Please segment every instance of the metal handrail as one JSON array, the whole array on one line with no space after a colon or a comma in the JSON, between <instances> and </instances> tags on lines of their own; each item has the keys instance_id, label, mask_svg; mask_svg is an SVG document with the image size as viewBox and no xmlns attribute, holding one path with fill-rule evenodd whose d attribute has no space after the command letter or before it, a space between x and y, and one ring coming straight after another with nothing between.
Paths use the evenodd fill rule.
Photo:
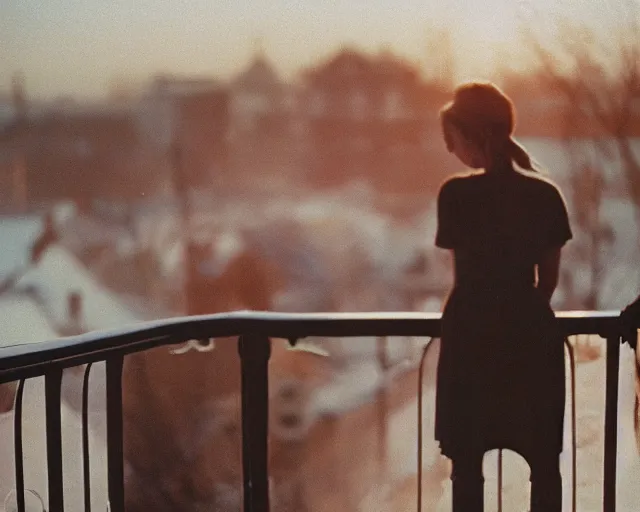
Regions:
<instances>
[{"instance_id":1,"label":"metal handrail","mask_svg":"<svg viewBox=\"0 0 640 512\"><path fill-rule=\"evenodd\" d=\"M572 512L577 512L577 418L576 395L576 365L574 348L569 341L568 338L565 338L565 346L567 349L569 356L571 375L571 417L572 439Z\"/></svg>"},{"instance_id":2,"label":"metal handrail","mask_svg":"<svg viewBox=\"0 0 640 512\"><path fill-rule=\"evenodd\" d=\"M13 374L23 373L24 378L42 375L42 369L57 365L68 367L104 360L110 353L124 355L160 346L178 344L193 339L198 339L241 336L246 333L260 333L272 338L297 339L312 337L412 336L438 337L440 333L440 313L395 313L383 312L361 313L280 313L241 311L237 312L177 318L139 323L122 329L95 332L43 342L0 347L0 383L16 380L22 377L13 378ZM589 312L585 311L557 312L560 328L565 336L580 334L619 335L618 319L620 311Z\"/></svg>"},{"instance_id":3,"label":"metal handrail","mask_svg":"<svg viewBox=\"0 0 640 512\"><path fill-rule=\"evenodd\" d=\"M45 375L47 443L50 512L64 511L62 488L61 420L59 411L61 376L64 368L106 360L107 382L107 416L109 499L111 509L119 512L124 509L122 406L122 364L124 355L160 346L172 345L195 339L238 337L242 377L243 466L245 499L244 511L266 511L269 507L267 472L268 364L270 353L270 337L296 340L309 337L411 336L433 338L440 336L440 313L378 313L288 314L257 312L236 312L212 315L171 319L144 323L113 331L92 333L45 342L0 348L0 384ZM618 380L620 340L619 311L603 312L563 312L557 314L559 328L564 336L579 334L597 334L607 339L607 354L605 446L604 511L615 512ZM16 421L16 445L21 444L21 422ZM19 511L24 501L18 498ZM24 495L23 487L16 492Z\"/></svg>"}]
</instances>

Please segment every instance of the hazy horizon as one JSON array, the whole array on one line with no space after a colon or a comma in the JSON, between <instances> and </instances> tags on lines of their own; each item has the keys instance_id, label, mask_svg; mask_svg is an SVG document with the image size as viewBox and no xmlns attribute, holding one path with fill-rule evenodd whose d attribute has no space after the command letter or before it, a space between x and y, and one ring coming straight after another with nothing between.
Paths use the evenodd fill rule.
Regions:
<instances>
[{"instance_id":1,"label":"hazy horizon","mask_svg":"<svg viewBox=\"0 0 640 512\"><path fill-rule=\"evenodd\" d=\"M195 0L178 4L165 0L142 0L132 5L123 0L104 2L92 0L5 0L6 5L0 8L0 92L9 90L12 76L19 71L25 76L28 96L40 99L68 96L93 98L106 96L114 83L138 84L154 73L164 73L209 75L227 79L247 66L260 46L284 79L292 78L302 69L322 61L344 46L356 47L368 52L386 49L415 63L422 71L429 70L429 55L438 54L433 45L434 30L447 30L452 38L457 79L492 76L501 67L523 69L528 67L526 49L517 45L519 24L537 24L534 31L547 41L555 37L541 20L557 15L570 15L577 23L594 24L605 39L610 33L624 0L523 1L495 0L453 0L443 6L436 0L406 0L400 8L391 2L371 1L364 6L344 1L277 0L265 5L258 2L218 0L214 5L204 0Z\"/></svg>"}]
</instances>

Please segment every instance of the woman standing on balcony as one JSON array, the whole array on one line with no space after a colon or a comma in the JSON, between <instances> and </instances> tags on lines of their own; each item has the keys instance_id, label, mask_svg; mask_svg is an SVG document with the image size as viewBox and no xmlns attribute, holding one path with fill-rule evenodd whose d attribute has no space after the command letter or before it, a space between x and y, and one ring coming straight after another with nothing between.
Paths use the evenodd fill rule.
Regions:
<instances>
[{"instance_id":1,"label":"woman standing on balcony","mask_svg":"<svg viewBox=\"0 0 640 512\"><path fill-rule=\"evenodd\" d=\"M511 138L514 125L514 110L511 101L494 85L482 82L465 84L456 89L453 100L441 110L442 128L447 147L464 164L479 171L449 179L441 187L438 199L438 228L435 245L453 252L455 283L443 313L441 352L438 367L435 433L443 454L453 462L453 512L479 512L483 510L483 487L482 463L485 452L499 448L510 449L525 457L531 469L531 512L561 512L562 488L558 459L562 448L565 393L563 340L549 302L557 284L561 249L572 235L563 198L554 184L534 173L529 154Z\"/></svg>"}]
</instances>

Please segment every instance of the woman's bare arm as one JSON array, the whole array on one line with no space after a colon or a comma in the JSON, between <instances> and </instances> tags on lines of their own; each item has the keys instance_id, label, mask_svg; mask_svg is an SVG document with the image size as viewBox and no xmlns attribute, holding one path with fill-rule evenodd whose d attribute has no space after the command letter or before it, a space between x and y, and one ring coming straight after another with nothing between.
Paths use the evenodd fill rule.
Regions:
<instances>
[{"instance_id":1,"label":"woman's bare arm","mask_svg":"<svg viewBox=\"0 0 640 512\"><path fill-rule=\"evenodd\" d=\"M538 265L538 282L537 286L545 298L550 301L558 283L561 251L560 247L548 250L543 256Z\"/></svg>"}]
</instances>

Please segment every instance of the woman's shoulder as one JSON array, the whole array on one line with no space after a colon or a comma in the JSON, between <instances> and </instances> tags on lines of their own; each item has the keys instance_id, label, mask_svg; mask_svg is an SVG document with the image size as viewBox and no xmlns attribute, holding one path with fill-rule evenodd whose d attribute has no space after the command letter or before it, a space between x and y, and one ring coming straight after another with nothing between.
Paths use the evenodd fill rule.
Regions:
<instances>
[{"instance_id":1,"label":"woman's shoulder","mask_svg":"<svg viewBox=\"0 0 640 512\"><path fill-rule=\"evenodd\" d=\"M451 193L452 191L459 190L465 187L476 179L482 175L482 173L478 171L472 171L468 172L463 172L457 173L443 181L440 187L440 193Z\"/></svg>"},{"instance_id":2,"label":"woman's shoulder","mask_svg":"<svg viewBox=\"0 0 640 512\"><path fill-rule=\"evenodd\" d=\"M560 188L552 178L534 171L518 171L519 173L524 179L528 186L538 191L542 194L551 195L558 195L563 196Z\"/></svg>"}]
</instances>

